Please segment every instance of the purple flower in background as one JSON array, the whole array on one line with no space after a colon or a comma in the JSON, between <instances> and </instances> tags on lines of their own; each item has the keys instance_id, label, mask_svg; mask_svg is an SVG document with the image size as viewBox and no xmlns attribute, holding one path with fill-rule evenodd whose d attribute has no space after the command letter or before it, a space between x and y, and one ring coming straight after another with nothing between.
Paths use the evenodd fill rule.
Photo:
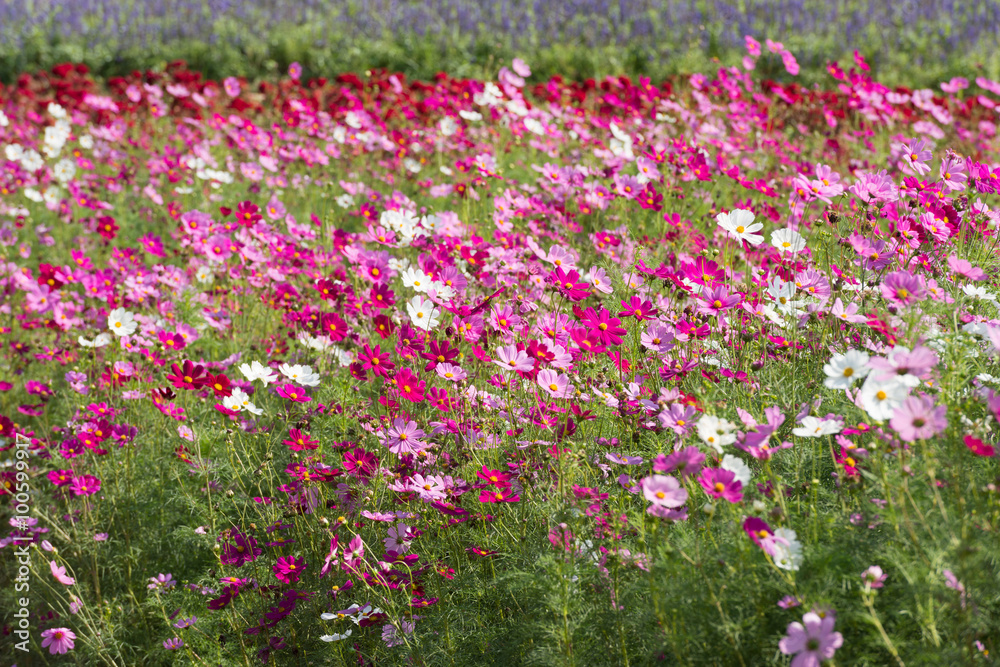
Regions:
<instances>
[{"instance_id":1,"label":"purple flower in background","mask_svg":"<svg viewBox=\"0 0 1000 667\"><path fill-rule=\"evenodd\" d=\"M946 406L936 406L933 398L923 394L919 396L910 396L896 409L890 421L890 425L904 442L927 439L941 432L947 427Z\"/></svg>"},{"instance_id":2,"label":"purple flower in background","mask_svg":"<svg viewBox=\"0 0 1000 667\"><path fill-rule=\"evenodd\" d=\"M228 77L223 82L223 86L226 93L231 97L237 97L240 95L241 89L240 83L238 79L234 77Z\"/></svg>"},{"instance_id":3,"label":"purple flower in background","mask_svg":"<svg viewBox=\"0 0 1000 667\"><path fill-rule=\"evenodd\" d=\"M835 620L833 616L822 618L817 613L809 612L803 616L803 623L793 622L787 627L787 635L779 643L779 647L782 653L795 656L791 663L791 667L818 667L825 660L832 658L835 652L843 643L842 634L833 631Z\"/></svg>"}]
</instances>

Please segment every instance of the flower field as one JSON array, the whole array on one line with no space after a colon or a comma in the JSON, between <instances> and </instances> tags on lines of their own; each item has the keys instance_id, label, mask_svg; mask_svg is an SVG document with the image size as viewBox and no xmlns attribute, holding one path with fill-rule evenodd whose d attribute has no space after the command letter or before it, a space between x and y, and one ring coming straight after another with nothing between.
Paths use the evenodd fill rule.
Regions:
<instances>
[{"instance_id":1,"label":"flower field","mask_svg":"<svg viewBox=\"0 0 1000 667\"><path fill-rule=\"evenodd\" d=\"M540 78L519 58L498 67L491 81L440 76L420 82L384 70L307 79L296 62L281 77L211 81L175 62L162 70L98 80L82 65L64 64L0 88L0 547L0 647L16 664L163 665L890 665L992 664L1000 648L1000 545L998 224L1000 83L973 74L923 89L890 88L873 79L865 59L829 64L822 84L799 86L797 57L780 43L747 39L741 64L667 80ZM757 74L762 57L782 62L786 83Z\"/></svg>"}]
</instances>

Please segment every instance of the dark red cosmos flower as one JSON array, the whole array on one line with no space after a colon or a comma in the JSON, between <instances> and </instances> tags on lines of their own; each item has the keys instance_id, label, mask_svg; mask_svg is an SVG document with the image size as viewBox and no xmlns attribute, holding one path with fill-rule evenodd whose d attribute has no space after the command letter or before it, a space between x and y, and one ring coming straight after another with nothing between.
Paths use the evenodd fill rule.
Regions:
<instances>
[{"instance_id":1,"label":"dark red cosmos flower","mask_svg":"<svg viewBox=\"0 0 1000 667\"><path fill-rule=\"evenodd\" d=\"M204 386L209 376L206 376L204 367L189 360L185 360L182 366L176 363L172 364L171 370L173 371L173 375L167 375L167 380L171 381L174 387L181 389L197 390Z\"/></svg>"},{"instance_id":2,"label":"dark red cosmos flower","mask_svg":"<svg viewBox=\"0 0 1000 667\"><path fill-rule=\"evenodd\" d=\"M213 375L207 372L204 381L202 385L211 389L216 397L222 397L229 396L232 392L232 385L230 379L224 374Z\"/></svg>"},{"instance_id":3,"label":"dark red cosmos flower","mask_svg":"<svg viewBox=\"0 0 1000 667\"><path fill-rule=\"evenodd\" d=\"M254 226L258 221L262 219L262 216L259 212L260 210L258 206L249 201L244 201L238 204L236 217L238 222L242 225L249 228Z\"/></svg>"},{"instance_id":4,"label":"dark red cosmos flower","mask_svg":"<svg viewBox=\"0 0 1000 667\"><path fill-rule=\"evenodd\" d=\"M431 341L426 351L422 352L421 356L429 361L424 368L425 372L431 371L440 363L451 362L459 357L460 351L455 347L451 347L449 341L446 340L442 341Z\"/></svg>"},{"instance_id":5,"label":"dark red cosmos flower","mask_svg":"<svg viewBox=\"0 0 1000 667\"><path fill-rule=\"evenodd\" d=\"M119 227L116 223L114 218L110 216L100 216L97 221L97 230L100 236L107 240L111 240L115 238Z\"/></svg>"}]
</instances>

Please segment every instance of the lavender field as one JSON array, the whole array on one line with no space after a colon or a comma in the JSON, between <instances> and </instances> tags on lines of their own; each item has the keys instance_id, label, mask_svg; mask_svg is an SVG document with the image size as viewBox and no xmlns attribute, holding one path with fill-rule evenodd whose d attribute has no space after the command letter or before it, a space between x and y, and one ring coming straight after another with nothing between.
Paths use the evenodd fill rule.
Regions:
<instances>
[{"instance_id":1,"label":"lavender field","mask_svg":"<svg viewBox=\"0 0 1000 667\"><path fill-rule=\"evenodd\" d=\"M1000 0L831 0L569 0L562 2L515 0L373 0L369 2L310 0L73 0L0 0L0 78L10 83L21 73L68 61L83 62L103 76L123 75L182 59L213 79L237 74L254 78L284 71L292 61L301 63L306 77L381 67L426 79L441 71L458 76L488 78L513 56L528 57L536 78L547 79L556 74L578 78L623 74L661 77L715 68L718 59L735 62L742 56L744 35L768 37L794 50L809 83L821 81L827 59L850 58L854 49L862 50L875 74L892 85L927 86L971 72L1000 79ZM780 77L785 73L779 59L764 57L758 65L767 76Z\"/></svg>"},{"instance_id":2,"label":"lavender field","mask_svg":"<svg viewBox=\"0 0 1000 667\"><path fill-rule=\"evenodd\" d=\"M668 2L324 5L320 3L116 3L4 4L0 24L0 396L0 654L9 664L144 665L994 665L1000 646L1000 259L998 237L1000 71L995 71L996 4Z\"/></svg>"}]
</instances>

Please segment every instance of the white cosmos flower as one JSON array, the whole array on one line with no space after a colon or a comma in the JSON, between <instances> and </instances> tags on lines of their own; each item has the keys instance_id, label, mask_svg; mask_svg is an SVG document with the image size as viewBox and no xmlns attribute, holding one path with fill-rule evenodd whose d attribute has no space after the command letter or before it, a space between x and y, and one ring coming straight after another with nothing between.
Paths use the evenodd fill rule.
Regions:
<instances>
[{"instance_id":1,"label":"white cosmos flower","mask_svg":"<svg viewBox=\"0 0 1000 667\"><path fill-rule=\"evenodd\" d=\"M330 338L326 336L313 336L306 332L299 332L297 339L308 348L318 351L323 351L332 348L332 342Z\"/></svg>"},{"instance_id":2,"label":"white cosmos flower","mask_svg":"<svg viewBox=\"0 0 1000 667\"><path fill-rule=\"evenodd\" d=\"M909 388L895 376L891 376L884 379L877 379L874 375L870 375L865 382L860 391L860 402L871 419L885 421L892 417L896 409L903 403L909 392Z\"/></svg>"},{"instance_id":3,"label":"white cosmos flower","mask_svg":"<svg viewBox=\"0 0 1000 667\"><path fill-rule=\"evenodd\" d=\"M721 467L726 470L733 472L737 480L741 482L744 489L748 488L748 486L752 478L752 473L750 469L743 460L730 454L725 454L721 463Z\"/></svg>"},{"instance_id":4,"label":"white cosmos flower","mask_svg":"<svg viewBox=\"0 0 1000 667\"><path fill-rule=\"evenodd\" d=\"M794 299L797 293L797 289L793 281L786 282L776 275L768 287L768 294L774 299L778 311L786 315L796 315L800 312L799 307L805 304L803 301Z\"/></svg>"},{"instance_id":5,"label":"white cosmos flower","mask_svg":"<svg viewBox=\"0 0 1000 667\"><path fill-rule=\"evenodd\" d=\"M59 181L64 184L70 181L75 176L76 166L70 159L61 159L53 168L53 176Z\"/></svg>"},{"instance_id":6,"label":"white cosmos flower","mask_svg":"<svg viewBox=\"0 0 1000 667\"><path fill-rule=\"evenodd\" d=\"M425 293L430 289L432 282L431 278L420 269L411 267L404 270L401 276L405 287L411 288L420 293Z\"/></svg>"},{"instance_id":7,"label":"white cosmos flower","mask_svg":"<svg viewBox=\"0 0 1000 667\"><path fill-rule=\"evenodd\" d=\"M696 427L699 438L718 452L722 453L722 446L733 444L736 441L735 424L712 415L705 414L698 421Z\"/></svg>"},{"instance_id":8,"label":"white cosmos flower","mask_svg":"<svg viewBox=\"0 0 1000 667\"><path fill-rule=\"evenodd\" d=\"M16 162L20 161L24 154L24 150L22 146L18 144L10 144L5 147L4 152L6 157L9 161Z\"/></svg>"},{"instance_id":9,"label":"white cosmos flower","mask_svg":"<svg viewBox=\"0 0 1000 667\"><path fill-rule=\"evenodd\" d=\"M239 369L250 383L259 379L265 386L276 381L280 377L269 368L263 365L258 361L254 361L250 364L244 363L239 366Z\"/></svg>"},{"instance_id":10,"label":"white cosmos flower","mask_svg":"<svg viewBox=\"0 0 1000 667\"><path fill-rule=\"evenodd\" d=\"M763 236L755 233L763 228L763 223L754 222L754 214L748 210L736 209L728 213L719 213L716 218L718 225L727 231L730 236L740 241L744 241L753 246L759 245L765 240Z\"/></svg>"},{"instance_id":11,"label":"white cosmos flower","mask_svg":"<svg viewBox=\"0 0 1000 667\"><path fill-rule=\"evenodd\" d=\"M793 429L793 434L802 437L820 437L826 435L832 435L838 433L842 430L842 425L838 422L834 420L822 420L816 417L811 416L807 416L802 419L800 426Z\"/></svg>"},{"instance_id":12,"label":"white cosmos flower","mask_svg":"<svg viewBox=\"0 0 1000 667\"><path fill-rule=\"evenodd\" d=\"M89 348L99 348L108 345L111 341L111 336L107 333L100 333L92 341L87 339L82 336L78 336L78 342L81 346Z\"/></svg>"},{"instance_id":13,"label":"white cosmos flower","mask_svg":"<svg viewBox=\"0 0 1000 667\"><path fill-rule=\"evenodd\" d=\"M339 634L334 633L334 634L320 636L320 639L325 642L333 642L342 640L352 635L352 630L348 629L345 633ZM323 614L322 617L330 616L334 616L331 614Z\"/></svg>"},{"instance_id":14,"label":"white cosmos flower","mask_svg":"<svg viewBox=\"0 0 1000 667\"><path fill-rule=\"evenodd\" d=\"M802 545L797 539L796 531L784 528L779 528L774 531L774 537L771 554L775 564L778 568L791 571L798 571L803 560Z\"/></svg>"},{"instance_id":15,"label":"white cosmos flower","mask_svg":"<svg viewBox=\"0 0 1000 667\"><path fill-rule=\"evenodd\" d=\"M255 415L259 415L264 414L262 410L258 408L250 401L250 397L241 388L234 388L229 396L223 398L223 406L231 410L239 412L245 410Z\"/></svg>"},{"instance_id":16,"label":"white cosmos flower","mask_svg":"<svg viewBox=\"0 0 1000 667\"><path fill-rule=\"evenodd\" d=\"M35 172L45 164L40 154L36 151L32 149L29 149L22 154L21 163L25 170L31 172Z\"/></svg>"},{"instance_id":17,"label":"white cosmos flower","mask_svg":"<svg viewBox=\"0 0 1000 667\"><path fill-rule=\"evenodd\" d=\"M862 351L851 349L845 353L836 355L824 366L823 370L827 377L824 381L826 387L834 389L849 389L855 380L867 376L871 370L868 364L870 359L869 355Z\"/></svg>"},{"instance_id":18,"label":"white cosmos flower","mask_svg":"<svg viewBox=\"0 0 1000 667\"><path fill-rule=\"evenodd\" d=\"M540 136L545 134L545 129L542 123L536 119L532 118L525 118L523 122L525 129L532 133Z\"/></svg>"},{"instance_id":19,"label":"white cosmos flower","mask_svg":"<svg viewBox=\"0 0 1000 667\"><path fill-rule=\"evenodd\" d=\"M320 381L319 375L313 372L312 368L307 365L297 365L281 364L278 369L285 377L303 386L307 386L314 387L319 385Z\"/></svg>"},{"instance_id":20,"label":"white cosmos flower","mask_svg":"<svg viewBox=\"0 0 1000 667\"><path fill-rule=\"evenodd\" d=\"M771 233L771 244L780 251L786 251L793 254L800 252L806 247L806 241L799 233L789 228L776 230Z\"/></svg>"},{"instance_id":21,"label":"white cosmos flower","mask_svg":"<svg viewBox=\"0 0 1000 667\"><path fill-rule=\"evenodd\" d=\"M438 308L430 299L426 299L419 295L406 303L407 312L414 326L426 331L430 331L436 328L440 322L440 316Z\"/></svg>"},{"instance_id":22,"label":"white cosmos flower","mask_svg":"<svg viewBox=\"0 0 1000 667\"><path fill-rule=\"evenodd\" d=\"M138 325L135 320L133 314L122 308L116 308L109 313L108 320L108 327L115 335L120 336L130 335L135 332Z\"/></svg>"},{"instance_id":23,"label":"white cosmos flower","mask_svg":"<svg viewBox=\"0 0 1000 667\"><path fill-rule=\"evenodd\" d=\"M443 136L452 136L458 131L459 127L456 121L451 117L444 117L439 122L439 130Z\"/></svg>"}]
</instances>

